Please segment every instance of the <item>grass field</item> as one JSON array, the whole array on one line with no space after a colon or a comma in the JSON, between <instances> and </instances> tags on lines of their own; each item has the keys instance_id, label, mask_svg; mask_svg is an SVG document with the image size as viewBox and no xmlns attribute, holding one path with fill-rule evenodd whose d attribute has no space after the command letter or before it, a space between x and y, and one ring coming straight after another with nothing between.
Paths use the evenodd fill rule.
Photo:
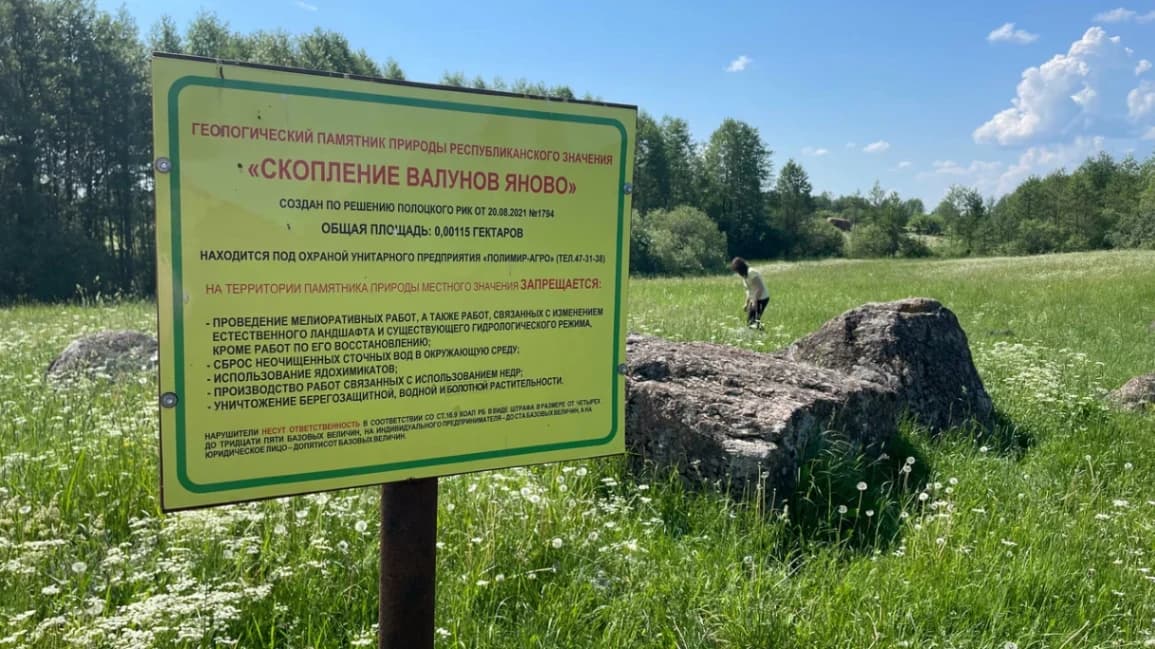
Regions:
<instances>
[{"instance_id":1,"label":"grass field","mask_svg":"<svg viewBox=\"0 0 1155 649\"><path fill-rule=\"evenodd\" d=\"M1155 419L1106 410L1101 396L1134 375L1155 371L1155 251L1005 259L761 264L773 297L762 334L741 327L741 284L734 275L684 280L635 280L630 283L630 328L680 340L705 340L763 350L777 349L857 304L918 295L937 298L955 312L967 333L980 373L1018 447L951 435L933 441L914 428L901 432L913 461L863 467L817 460L787 511L761 512L755 502L736 503L709 486L688 492L664 476L632 476L619 458L442 478L439 517L437 642L439 647L577 648L768 647L999 647L1155 647ZM42 379L47 363L77 334L115 327L155 328L154 306L136 303L79 307L23 307L0 310L0 647L350 647L375 646L378 490L361 489L167 515L158 513L155 387L150 383L53 390Z\"/></svg>"}]
</instances>

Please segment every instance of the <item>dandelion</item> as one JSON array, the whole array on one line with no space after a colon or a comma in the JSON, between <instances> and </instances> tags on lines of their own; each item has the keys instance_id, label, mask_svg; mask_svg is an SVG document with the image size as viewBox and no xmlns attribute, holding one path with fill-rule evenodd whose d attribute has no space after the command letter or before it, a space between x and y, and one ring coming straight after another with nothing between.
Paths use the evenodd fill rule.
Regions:
<instances>
[{"instance_id":1,"label":"dandelion","mask_svg":"<svg viewBox=\"0 0 1155 649\"><path fill-rule=\"evenodd\" d=\"M60 590L57 586L53 585L49 585L41 589L41 593L46 596L53 596L59 594Z\"/></svg>"},{"instance_id":2,"label":"dandelion","mask_svg":"<svg viewBox=\"0 0 1155 649\"><path fill-rule=\"evenodd\" d=\"M480 537L473 537L470 542L473 544L478 545L482 543L483 541L484 540Z\"/></svg>"},{"instance_id":3,"label":"dandelion","mask_svg":"<svg viewBox=\"0 0 1155 649\"><path fill-rule=\"evenodd\" d=\"M488 586L490 582L486 580L477 580L475 584L479 587L484 587Z\"/></svg>"},{"instance_id":4,"label":"dandelion","mask_svg":"<svg viewBox=\"0 0 1155 649\"><path fill-rule=\"evenodd\" d=\"M594 530L589 533L588 538L589 542L595 542L599 539L599 535L598 531Z\"/></svg>"},{"instance_id":5,"label":"dandelion","mask_svg":"<svg viewBox=\"0 0 1155 649\"><path fill-rule=\"evenodd\" d=\"M365 533L368 527L368 523L363 520L359 520L354 523L354 528L357 533Z\"/></svg>"},{"instance_id":6,"label":"dandelion","mask_svg":"<svg viewBox=\"0 0 1155 649\"><path fill-rule=\"evenodd\" d=\"M451 512L455 511L456 507L457 506L453 503L447 503L446 506L446 510L447 512Z\"/></svg>"},{"instance_id":7,"label":"dandelion","mask_svg":"<svg viewBox=\"0 0 1155 649\"><path fill-rule=\"evenodd\" d=\"M940 546L942 546L946 544L946 539L942 537L938 537L937 539L936 537L936 544Z\"/></svg>"},{"instance_id":8,"label":"dandelion","mask_svg":"<svg viewBox=\"0 0 1155 649\"><path fill-rule=\"evenodd\" d=\"M583 477L587 475L588 471L587 467L581 466L583 467L579 467L576 471L576 475L580 477Z\"/></svg>"},{"instance_id":9,"label":"dandelion","mask_svg":"<svg viewBox=\"0 0 1155 649\"><path fill-rule=\"evenodd\" d=\"M1018 649L1018 644L1012 641L1008 641L1004 644L1003 649Z\"/></svg>"},{"instance_id":10,"label":"dandelion","mask_svg":"<svg viewBox=\"0 0 1155 649\"><path fill-rule=\"evenodd\" d=\"M958 482L959 482L957 478L956 477L953 477L949 478L948 483L953 486L957 486Z\"/></svg>"},{"instance_id":11,"label":"dandelion","mask_svg":"<svg viewBox=\"0 0 1155 649\"><path fill-rule=\"evenodd\" d=\"M563 539L556 537L551 540L551 545L554 549L558 549L562 548L564 544Z\"/></svg>"},{"instance_id":12,"label":"dandelion","mask_svg":"<svg viewBox=\"0 0 1155 649\"><path fill-rule=\"evenodd\" d=\"M1095 515L1095 519L1100 521L1105 520L1109 520L1110 518L1111 517L1107 514L1103 513L1099 513Z\"/></svg>"},{"instance_id":13,"label":"dandelion","mask_svg":"<svg viewBox=\"0 0 1155 649\"><path fill-rule=\"evenodd\" d=\"M838 514L843 515L847 514L848 510L848 509L846 505L839 505L838 508Z\"/></svg>"},{"instance_id":14,"label":"dandelion","mask_svg":"<svg viewBox=\"0 0 1155 649\"><path fill-rule=\"evenodd\" d=\"M986 453L989 451L989 447L984 445L979 448L980 453Z\"/></svg>"},{"instance_id":15,"label":"dandelion","mask_svg":"<svg viewBox=\"0 0 1155 649\"><path fill-rule=\"evenodd\" d=\"M926 502L929 498L929 494L924 491L919 494L918 498L920 502Z\"/></svg>"},{"instance_id":16,"label":"dandelion","mask_svg":"<svg viewBox=\"0 0 1155 649\"><path fill-rule=\"evenodd\" d=\"M438 636L444 639L449 638L451 634L448 630L442 627L437 627L435 631Z\"/></svg>"},{"instance_id":17,"label":"dandelion","mask_svg":"<svg viewBox=\"0 0 1155 649\"><path fill-rule=\"evenodd\" d=\"M910 456L908 456L905 461L905 466L910 466L914 465L916 461L914 457Z\"/></svg>"},{"instance_id":18,"label":"dandelion","mask_svg":"<svg viewBox=\"0 0 1155 649\"><path fill-rule=\"evenodd\" d=\"M504 581L506 576L502 573L498 573L494 578L494 582L500 583Z\"/></svg>"},{"instance_id":19,"label":"dandelion","mask_svg":"<svg viewBox=\"0 0 1155 649\"><path fill-rule=\"evenodd\" d=\"M866 510L865 514L868 518L873 517L875 513L874 510Z\"/></svg>"},{"instance_id":20,"label":"dandelion","mask_svg":"<svg viewBox=\"0 0 1155 649\"><path fill-rule=\"evenodd\" d=\"M1010 540L1004 539L1002 539L1001 542L1003 545L1011 547L1019 545L1015 542Z\"/></svg>"},{"instance_id":21,"label":"dandelion","mask_svg":"<svg viewBox=\"0 0 1155 649\"><path fill-rule=\"evenodd\" d=\"M1129 471L1134 469L1134 465L1130 462L1126 462L1124 465L1124 469Z\"/></svg>"},{"instance_id":22,"label":"dandelion","mask_svg":"<svg viewBox=\"0 0 1155 649\"><path fill-rule=\"evenodd\" d=\"M71 564L71 568L72 572L79 575L84 573L87 569L87 565L82 561L78 561Z\"/></svg>"},{"instance_id":23,"label":"dandelion","mask_svg":"<svg viewBox=\"0 0 1155 649\"><path fill-rule=\"evenodd\" d=\"M856 487L859 492L863 492L867 490L868 486L866 482L862 481L861 481L857 483Z\"/></svg>"},{"instance_id":24,"label":"dandelion","mask_svg":"<svg viewBox=\"0 0 1155 649\"><path fill-rule=\"evenodd\" d=\"M1129 506L1129 501L1121 499L1116 499L1112 501L1112 502L1115 507L1120 508L1124 508Z\"/></svg>"}]
</instances>

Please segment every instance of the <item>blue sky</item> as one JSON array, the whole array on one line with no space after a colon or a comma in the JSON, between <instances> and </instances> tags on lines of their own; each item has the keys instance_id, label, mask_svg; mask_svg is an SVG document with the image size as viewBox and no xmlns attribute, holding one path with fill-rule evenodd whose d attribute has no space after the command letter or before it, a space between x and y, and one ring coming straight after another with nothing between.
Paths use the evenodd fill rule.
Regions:
<instances>
[{"instance_id":1,"label":"blue sky","mask_svg":"<svg viewBox=\"0 0 1155 649\"><path fill-rule=\"evenodd\" d=\"M932 209L952 183L975 186L988 195L1002 195L1030 174L1074 167L1097 150L1146 158L1155 143L1155 0L1130 0L1130 4L1028 0L958 3L892 1L884 3L820 0L789 2L588 1L583 3L531 2L466 2L380 3L367 0L97 0L101 9L127 8L145 35L163 13L173 17L183 30L200 9L212 11L238 32L280 28L294 34L320 27L339 31L377 60L396 58L411 81L438 82L445 71L570 85L579 95L589 92L609 101L633 104L657 117L667 114L685 119L700 142L728 116L755 125L772 151L775 171L792 157L806 168L816 192L868 192L875 180L907 197L919 197Z\"/></svg>"}]
</instances>

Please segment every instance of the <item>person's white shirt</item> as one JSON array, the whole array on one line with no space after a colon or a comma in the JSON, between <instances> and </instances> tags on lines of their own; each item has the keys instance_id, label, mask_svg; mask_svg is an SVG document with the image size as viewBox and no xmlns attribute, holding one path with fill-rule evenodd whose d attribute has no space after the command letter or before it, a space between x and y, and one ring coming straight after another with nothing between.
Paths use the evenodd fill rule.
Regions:
<instances>
[{"instance_id":1,"label":"person's white shirt","mask_svg":"<svg viewBox=\"0 0 1155 649\"><path fill-rule=\"evenodd\" d=\"M751 268L747 270L747 275L743 279L746 290L747 299L751 301L756 301L764 299L768 299L770 295L761 275L759 272Z\"/></svg>"}]
</instances>

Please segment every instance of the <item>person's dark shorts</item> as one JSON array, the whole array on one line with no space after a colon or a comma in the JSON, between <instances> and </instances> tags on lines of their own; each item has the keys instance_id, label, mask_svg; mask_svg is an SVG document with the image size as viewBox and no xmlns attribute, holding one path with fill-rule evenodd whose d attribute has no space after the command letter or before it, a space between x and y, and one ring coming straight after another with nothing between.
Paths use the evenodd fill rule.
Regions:
<instances>
[{"instance_id":1,"label":"person's dark shorts","mask_svg":"<svg viewBox=\"0 0 1155 649\"><path fill-rule=\"evenodd\" d=\"M769 302L769 298L765 298L757 301L755 305L750 308L747 312L748 320L748 324L755 324L756 322L760 322L762 316Z\"/></svg>"}]
</instances>

